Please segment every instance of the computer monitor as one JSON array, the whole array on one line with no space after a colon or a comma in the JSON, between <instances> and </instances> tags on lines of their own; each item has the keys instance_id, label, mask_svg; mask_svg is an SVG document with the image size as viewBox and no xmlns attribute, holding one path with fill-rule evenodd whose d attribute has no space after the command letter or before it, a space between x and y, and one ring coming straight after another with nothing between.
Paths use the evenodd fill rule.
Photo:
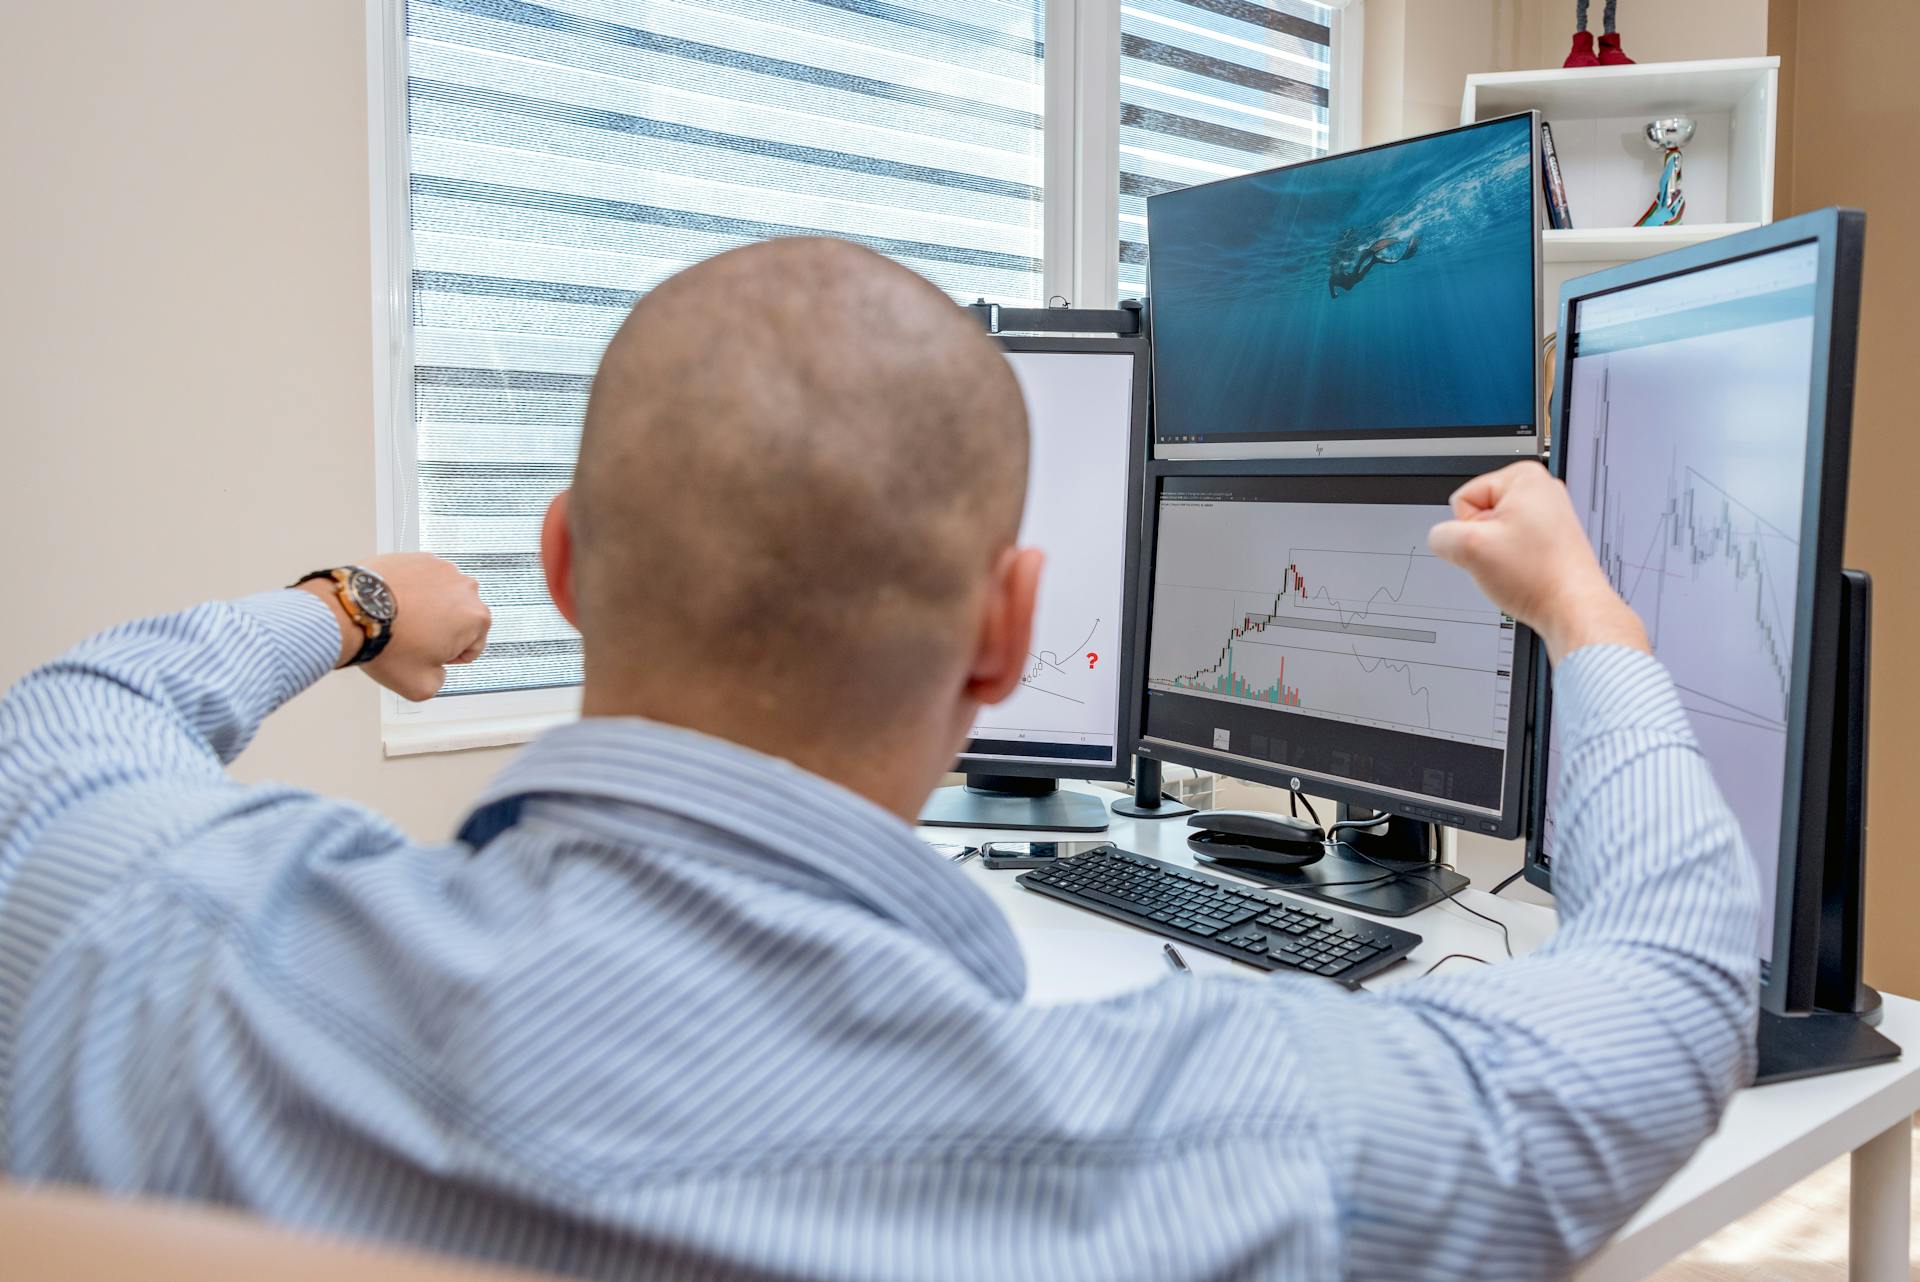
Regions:
<instances>
[{"instance_id":1,"label":"computer monitor","mask_svg":"<svg viewBox=\"0 0 1920 1282\"><path fill-rule=\"evenodd\" d=\"M1106 805L1091 795L1057 790L1058 779L1125 780L1131 769L1126 734L1141 476L1147 409L1148 354L1144 338L1000 337L1023 393L1029 417L1031 459L1020 542L1046 552L1027 670L1021 687L1005 702L981 710L957 767L968 774L967 786L938 789L920 816L925 825L1072 831L1102 831L1108 824Z\"/></svg>"},{"instance_id":2,"label":"computer monitor","mask_svg":"<svg viewBox=\"0 0 1920 1282\"><path fill-rule=\"evenodd\" d=\"M1421 137L1151 196L1147 202L1155 374L1155 458L1168 459L1354 456L1536 455L1539 451L1540 381L1539 249L1541 220L1535 114L1523 113Z\"/></svg>"},{"instance_id":3,"label":"computer monitor","mask_svg":"<svg viewBox=\"0 0 1920 1282\"><path fill-rule=\"evenodd\" d=\"M1154 464L1149 479L1135 744L1137 754L1338 800L1373 811L1503 837L1517 836L1522 815L1525 721L1532 647L1528 633L1489 601L1466 573L1431 554L1426 540L1432 526L1450 516L1449 497L1481 464L1468 461L1272 461ZM1327 858L1299 877L1324 885L1362 877ZM1328 898L1389 912L1357 892Z\"/></svg>"},{"instance_id":4,"label":"computer monitor","mask_svg":"<svg viewBox=\"0 0 1920 1282\"><path fill-rule=\"evenodd\" d=\"M1765 910L1755 948L1765 973L1764 1006L1779 1014L1810 1009L1814 987L1824 833L1831 797L1837 671L1842 669L1841 565L1864 217L1831 209L1574 280L1562 292L1553 468L1565 481L1611 584L1643 618L1654 653L1669 670L1714 778L1737 816L1763 887ZM1546 885L1555 856L1558 755L1549 681L1539 689L1538 787L1527 864L1530 879Z\"/></svg>"}]
</instances>

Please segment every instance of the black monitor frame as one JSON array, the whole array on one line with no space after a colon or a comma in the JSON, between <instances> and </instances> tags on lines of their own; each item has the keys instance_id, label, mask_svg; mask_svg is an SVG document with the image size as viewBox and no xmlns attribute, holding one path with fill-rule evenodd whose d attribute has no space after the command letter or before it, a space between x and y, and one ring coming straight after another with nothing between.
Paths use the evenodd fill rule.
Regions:
<instances>
[{"instance_id":1,"label":"black monitor frame","mask_svg":"<svg viewBox=\"0 0 1920 1282\"><path fill-rule=\"evenodd\" d=\"M1762 1009L1780 1015L1814 1010L1828 807L1842 800L1829 796L1835 727L1834 675L1842 665L1842 567L1865 216L1856 210L1830 208L1571 280L1562 289L1558 317L1563 349L1586 300L1810 242L1819 245L1799 571L1788 718L1787 759L1772 955L1762 990ZM1543 658L1536 666L1534 749L1525 873L1532 884L1551 889L1550 869L1539 862L1546 797L1552 688ZM1566 432L1572 360L1564 353L1556 365L1549 466L1563 480L1567 470Z\"/></svg>"},{"instance_id":2,"label":"black monitor frame","mask_svg":"<svg viewBox=\"0 0 1920 1282\"><path fill-rule=\"evenodd\" d=\"M1134 356L1129 443L1128 481L1122 591L1122 614L1117 634L1122 644L1115 671L1119 683L1116 705L1114 759L1111 765L1090 764L1067 759L1054 762L1021 761L970 751L978 741L972 739L956 760L955 770L971 774L1032 779L1076 779L1123 782L1132 778L1133 768L1129 747L1130 693L1133 687L1135 657L1132 644L1137 613L1137 573L1143 468L1149 425L1150 350L1146 337L1025 336L997 335L993 336L1007 352L1072 353L1122 353Z\"/></svg>"},{"instance_id":3,"label":"black monitor frame","mask_svg":"<svg viewBox=\"0 0 1920 1282\"><path fill-rule=\"evenodd\" d=\"M1518 458L1538 457L1543 447L1543 374L1536 344L1541 330L1541 288L1544 265L1543 231L1547 211L1541 179L1541 112L1527 110L1270 168L1187 186L1150 197L1146 205L1150 225L1156 204L1217 186L1256 180L1282 170L1340 163L1371 152L1419 145L1438 137L1508 124L1524 117L1531 122L1529 162L1532 239L1532 281L1528 360L1532 371L1529 411L1531 432L1523 433L1481 428L1396 429L1391 433L1335 433L1268 440L1253 437L1196 444L1159 441L1156 427L1149 443L1152 458L1163 461L1208 461L1242 458L1290 458L1353 457L1376 461L1410 457L1444 467L1454 456L1475 455L1482 472ZM1147 292L1153 296L1152 262L1154 237L1149 234Z\"/></svg>"},{"instance_id":4,"label":"black monitor frame","mask_svg":"<svg viewBox=\"0 0 1920 1282\"><path fill-rule=\"evenodd\" d=\"M1154 572L1158 546L1159 498L1162 480L1180 477L1426 477L1464 481L1489 470L1485 456L1446 458L1375 458L1152 461L1144 484L1138 600L1132 658L1134 669L1130 715L1132 751L1142 759L1183 764L1213 773L1307 793L1393 815L1505 839L1518 837L1530 802L1525 792L1529 777L1527 743L1536 643L1524 624L1515 629L1513 696L1502 776L1502 806L1497 817L1432 799L1412 803L1404 795L1339 778L1295 769L1267 768L1146 737L1146 657L1150 646Z\"/></svg>"}]
</instances>

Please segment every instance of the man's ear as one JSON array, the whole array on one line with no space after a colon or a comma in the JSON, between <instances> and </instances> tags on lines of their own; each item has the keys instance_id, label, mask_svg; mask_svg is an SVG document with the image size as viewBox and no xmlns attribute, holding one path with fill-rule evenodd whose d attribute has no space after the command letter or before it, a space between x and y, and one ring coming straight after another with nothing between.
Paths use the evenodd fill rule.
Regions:
<instances>
[{"instance_id":1,"label":"man's ear","mask_svg":"<svg viewBox=\"0 0 1920 1282\"><path fill-rule=\"evenodd\" d=\"M966 697L980 704L996 704L1014 693L1027 669L1038 587L1045 553L1033 548L1013 548L1004 553L990 582L987 605L965 689Z\"/></svg>"},{"instance_id":2,"label":"man's ear","mask_svg":"<svg viewBox=\"0 0 1920 1282\"><path fill-rule=\"evenodd\" d=\"M573 542L569 519L570 490L563 490L552 499L543 520L540 542L541 559L548 591L556 608L569 624L578 628L577 609L573 589Z\"/></svg>"}]
</instances>

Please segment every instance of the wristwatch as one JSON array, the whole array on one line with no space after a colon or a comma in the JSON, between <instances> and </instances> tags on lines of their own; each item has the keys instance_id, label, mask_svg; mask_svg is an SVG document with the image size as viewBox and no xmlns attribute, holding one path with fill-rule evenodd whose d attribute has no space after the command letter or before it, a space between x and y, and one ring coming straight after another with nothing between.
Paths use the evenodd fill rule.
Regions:
<instances>
[{"instance_id":1,"label":"wristwatch","mask_svg":"<svg viewBox=\"0 0 1920 1282\"><path fill-rule=\"evenodd\" d=\"M350 565L310 572L295 581L293 587L318 579L330 579L345 611L351 620L363 630L366 639L360 649L348 662L347 666L362 665L378 656L390 640L397 611L396 603L390 587L379 575L362 567Z\"/></svg>"}]
</instances>

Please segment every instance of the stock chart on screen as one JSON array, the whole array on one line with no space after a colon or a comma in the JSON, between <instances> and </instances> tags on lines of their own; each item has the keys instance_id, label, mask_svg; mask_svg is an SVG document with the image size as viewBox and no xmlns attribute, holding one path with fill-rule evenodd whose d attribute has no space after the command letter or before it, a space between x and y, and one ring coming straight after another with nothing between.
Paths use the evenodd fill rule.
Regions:
<instances>
[{"instance_id":1,"label":"stock chart on screen","mask_svg":"<svg viewBox=\"0 0 1920 1282\"><path fill-rule=\"evenodd\" d=\"M1148 662L1149 734L1279 766L1314 771L1425 796L1496 808L1514 701L1516 627L1462 571L1432 555L1426 544L1430 527L1450 514L1444 499L1458 479L1397 477L1339 479L1265 475L1166 478L1159 496Z\"/></svg>"},{"instance_id":2,"label":"stock chart on screen","mask_svg":"<svg viewBox=\"0 0 1920 1282\"><path fill-rule=\"evenodd\" d=\"M1701 749L1742 828L1770 902L1779 854L1796 625L1813 346L1817 246L1807 243L1583 301L1571 339L1565 441L1568 489L1609 581L1645 622L1652 650L1670 672ZM1557 836L1550 790L1540 849L1551 860ZM1549 780L1557 783L1559 724L1555 722ZM1772 939L1770 903L1759 942L1765 958Z\"/></svg>"},{"instance_id":3,"label":"stock chart on screen","mask_svg":"<svg viewBox=\"0 0 1920 1282\"><path fill-rule=\"evenodd\" d=\"M1477 591L1469 576L1426 551L1427 531L1448 514L1445 506L1173 500L1162 504L1150 684L1214 698L1283 706L1294 712L1500 747L1505 741L1514 626Z\"/></svg>"}]
</instances>

